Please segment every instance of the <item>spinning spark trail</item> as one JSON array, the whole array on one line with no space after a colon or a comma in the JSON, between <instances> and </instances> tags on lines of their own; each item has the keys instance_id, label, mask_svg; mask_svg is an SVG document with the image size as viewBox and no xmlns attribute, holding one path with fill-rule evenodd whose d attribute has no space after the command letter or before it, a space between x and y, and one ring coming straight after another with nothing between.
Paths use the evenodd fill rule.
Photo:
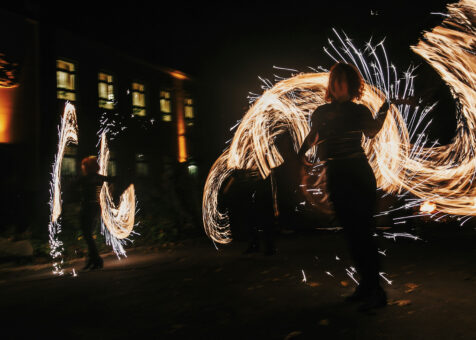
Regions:
<instances>
[{"instance_id":1,"label":"spinning spark trail","mask_svg":"<svg viewBox=\"0 0 476 340\"><path fill-rule=\"evenodd\" d=\"M50 186L50 211L49 234L50 255L53 259L53 274L63 275L62 265L63 261L62 257L63 245L58 236L61 231L60 217L61 213L61 207L62 203L61 198L61 172L62 162L66 146L72 144L78 144L78 132L76 114L74 106L70 103L66 103L59 130L59 138L58 149L53 166L52 180Z\"/></svg>"},{"instance_id":2,"label":"spinning spark trail","mask_svg":"<svg viewBox=\"0 0 476 340\"><path fill-rule=\"evenodd\" d=\"M110 191L107 182L104 182L100 192L101 217L102 217L101 231L105 238L107 244L112 246L115 253L119 256L125 256L125 251L123 246L128 237L132 232L134 225L136 205L135 192L133 183L121 194L119 205L116 207ZM101 145L98 159L100 168L99 173L105 176L107 175L107 166L109 158L109 150L107 144L105 131L101 135Z\"/></svg>"},{"instance_id":3,"label":"spinning spark trail","mask_svg":"<svg viewBox=\"0 0 476 340\"><path fill-rule=\"evenodd\" d=\"M448 5L448 13L441 25L426 33L413 50L424 58L439 74L449 87L454 98L458 104L456 136L450 145L438 146L436 142L431 145L423 133L430 123L423 125L423 120L435 105L411 108L409 104L391 105L388 117L380 133L373 140L363 140L364 147L380 188L387 192L404 196L410 193L422 201L432 201L440 212L453 215L476 216L476 186L473 182L476 171L476 58L475 54L476 38L475 20L476 16L476 0L462 0L457 4ZM299 74L272 85L269 81L264 81L267 89L253 104L240 122L230 146L217 160L210 170L204 189L203 204L203 218L205 231L212 240L219 243L230 243L231 237L227 213L218 211L218 197L221 186L235 169L246 169L265 178L284 161L273 143L274 138L285 131L289 131L297 152L309 130L308 122L311 114L318 106L324 104L324 95L328 80L328 72ZM414 69L409 68L402 79L398 79L395 67L390 65L382 42L374 46L369 42L363 52L354 46L347 36L342 37L335 31L338 40L337 45L329 39L330 50L324 49L336 62L340 60L354 64L360 71L366 82L364 94L360 101L375 113L386 98L404 99L414 95L413 74ZM325 175L321 166L316 166L314 170L319 176L313 187L324 191ZM313 202L325 206L326 194ZM315 162L316 147L307 152Z\"/></svg>"}]
</instances>

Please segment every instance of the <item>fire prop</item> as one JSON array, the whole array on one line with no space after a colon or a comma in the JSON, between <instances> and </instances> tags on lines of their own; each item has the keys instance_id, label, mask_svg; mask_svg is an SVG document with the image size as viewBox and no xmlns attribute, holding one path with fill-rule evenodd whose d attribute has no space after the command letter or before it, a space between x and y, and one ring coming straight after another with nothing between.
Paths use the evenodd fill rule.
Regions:
<instances>
[{"instance_id":1,"label":"fire prop","mask_svg":"<svg viewBox=\"0 0 476 340\"><path fill-rule=\"evenodd\" d=\"M62 209L61 190L61 170L62 162L66 146L73 144L78 145L78 131L76 113L74 106L70 103L66 103L59 130L59 136L58 151L55 157L52 176L50 192L50 212L49 235L50 254L53 259L53 273L59 275L63 275L62 264L63 243L58 237L61 232L60 218ZM111 245L115 253L119 256L125 256L125 251L123 247L134 226L136 203L134 185L131 185L121 194L119 206L115 206L108 184L104 183L100 192L101 220L101 231L104 236L108 245ZM109 157L109 151L106 140L106 133L104 130L101 135L101 145L98 159L100 168L99 174L107 175L107 168Z\"/></svg>"},{"instance_id":2,"label":"fire prop","mask_svg":"<svg viewBox=\"0 0 476 340\"><path fill-rule=\"evenodd\" d=\"M430 123L423 126L423 120L435 105L411 108L409 104L391 105L388 117L380 133L373 140L363 140L363 145L377 179L378 186L385 191L405 195L410 193L418 198L406 206L418 206L423 201L433 201L439 212L470 217L475 215L476 186L472 184L476 171L476 58L475 54L476 38L475 30L476 4L474 0L461 0L458 4L448 5L448 15L441 25L426 33L413 50L424 58L439 74L449 87L454 98L458 102L457 133L451 145L440 146L429 142L424 133ZM234 169L246 169L259 174L265 179L272 169L280 165L283 160L273 143L274 137L288 129L297 152L309 130L308 120L316 107L324 103L324 95L328 79L328 72L299 74L272 85L269 81L265 82L267 89L253 104L243 118L236 131L230 147L219 157L211 169L204 188L203 205L203 220L206 233L213 241L225 244L231 241L231 236L227 213L218 211L218 195L221 186ZM382 42L374 46L369 42L363 52L354 46L349 38L341 36L335 32L338 39L338 47L330 40L331 51L324 49L336 62L340 60L354 64L360 71L366 82L364 95L360 101L375 113L385 99L404 99L414 95L413 76L414 69L409 68L402 79L398 78L396 68L390 65ZM325 179L322 173L314 187L322 187ZM316 147L307 153L315 160ZM367 60L364 52L368 53L371 60ZM325 201L325 194L320 198Z\"/></svg>"},{"instance_id":3,"label":"fire prop","mask_svg":"<svg viewBox=\"0 0 476 340\"><path fill-rule=\"evenodd\" d=\"M102 187L100 193L101 216L102 218L101 232L105 237L107 244L112 246L115 253L119 256L125 256L125 252L123 245L132 231L134 224L136 206L135 191L133 183L121 194L119 205L116 207L109 189L109 185L105 182ZM100 151L98 159L100 168L99 173L105 176L107 175L107 166L109 158L109 150L107 144L105 131L101 135Z\"/></svg>"},{"instance_id":4,"label":"fire prop","mask_svg":"<svg viewBox=\"0 0 476 340\"><path fill-rule=\"evenodd\" d=\"M78 144L78 132L75 108L72 104L66 103L63 115L61 119L61 123L59 131L59 138L58 149L53 166L52 178L50 186L50 211L49 234L50 255L53 259L53 274L63 275L62 265L63 261L62 257L63 245L58 236L61 231L61 227L60 220L62 200L61 199L61 170L62 162L66 146L70 144Z\"/></svg>"}]
</instances>

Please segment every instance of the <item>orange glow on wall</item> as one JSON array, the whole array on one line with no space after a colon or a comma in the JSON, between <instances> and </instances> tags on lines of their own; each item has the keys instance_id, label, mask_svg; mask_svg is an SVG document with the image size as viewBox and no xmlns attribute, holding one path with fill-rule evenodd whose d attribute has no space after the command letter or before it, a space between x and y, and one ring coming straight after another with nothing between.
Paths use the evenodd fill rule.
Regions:
<instances>
[{"instance_id":1,"label":"orange glow on wall","mask_svg":"<svg viewBox=\"0 0 476 340\"><path fill-rule=\"evenodd\" d=\"M175 72L170 73L175 77L174 81L174 95L173 95L175 111L177 128L177 144L178 152L177 156L178 162L182 163L186 162L188 157L187 152L186 129L185 119L184 114L184 100L183 79L187 78L183 74L179 72L178 74L184 76L185 78L180 78L174 75Z\"/></svg>"},{"instance_id":2,"label":"orange glow on wall","mask_svg":"<svg viewBox=\"0 0 476 340\"><path fill-rule=\"evenodd\" d=\"M179 71L174 71L170 72L170 75L175 78L178 79L182 79L180 80L187 79L187 76L181 72Z\"/></svg>"},{"instance_id":3,"label":"orange glow on wall","mask_svg":"<svg viewBox=\"0 0 476 340\"><path fill-rule=\"evenodd\" d=\"M185 126L184 116L183 109L183 105L177 105L177 124L178 146L178 160L181 164L182 163L187 161L187 149L186 145Z\"/></svg>"},{"instance_id":4,"label":"orange glow on wall","mask_svg":"<svg viewBox=\"0 0 476 340\"><path fill-rule=\"evenodd\" d=\"M184 135L181 136L178 136L178 160L181 164L182 163L187 161L186 139Z\"/></svg>"},{"instance_id":5,"label":"orange glow on wall","mask_svg":"<svg viewBox=\"0 0 476 340\"><path fill-rule=\"evenodd\" d=\"M13 130L12 121L14 105L14 99L17 88L13 87L6 88L0 87L0 143L13 143Z\"/></svg>"}]
</instances>

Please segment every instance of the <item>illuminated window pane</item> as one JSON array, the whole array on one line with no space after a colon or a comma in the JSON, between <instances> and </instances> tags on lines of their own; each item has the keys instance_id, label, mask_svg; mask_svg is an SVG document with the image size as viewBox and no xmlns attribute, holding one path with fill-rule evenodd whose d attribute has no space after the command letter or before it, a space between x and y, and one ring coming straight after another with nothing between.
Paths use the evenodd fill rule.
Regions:
<instances>
[{"instance_id":1,"label":"illuminated window pane","mask_svg":"<svg viewBox=\"0 0 476 340\"><path fill-rule=\"evenodd\" d=\"M57 87L70 90L74 90L75 88L75 84L74 80L75 80L74 74L72 74L58 70L57 73Z\"/></svg>"},{"instance_id":2,"label":"illuminated window pane","mask_svg":"<svg viewBox=\"0 0 476 340\"><path fill-rule=\"evenodd\" d=\"M76 176L77 174L77 147L73 145L69 145L65 147L64 153L64 157L62 162L61 175L64 176Z\"/></svg>"},{"instance_id":3,"label":"illuminated window pane","mask_svg":"<svg viewBox=\"0 0 476 340\"><path fill-rule=\"evenodd\" d=\"M139 83L133 83L133 90L138 90L136 91L144 92L144 85Z\"/></svg>"},{"instance_id":4,"label":"illuminated window pane","mask_svg":"<svg viewBox=\"0 0 476 340\"><path fill-rule=\"evenodd\" d=\"M162 116L162 120L166 122L168 122L172 121L172 117L171 112L172 114L171 97L171 93L168 91L160 91L160 109Z\"/></svg>"},{"instance_id":5,"label":"illuminated window pane","mask_svg":"<svg viewBox=\"0 0 476 340\"><path fill-rule=\"evenodd\" d=\"M133 114L136 115L141 116L145 116L146 114L145 88L146 87L142 84L138 83L133 83L132 86L132 98Z\"/></svg>"},{"instance_id":6,"label":"illuminated window pane","mask_svg":"<svg viewBox=\"0 0 476 340\"><path fill-rule=\"evenodd\" d=\"M66 155L63 159L61 169L61 175L64 176L73 176L77 175L77 162L76 158L72 157L68 157Z\"/></svg>"},{"instance_id":7,"label":"illuminated window pane","mask_svg":"<svg viewBox=\"0 0 476 340\"><path fill-rule=\"evenodd\" d=\"M193 107L191 106L185 106L185 118L189 119L193 119L194 117Z\"/></svg>"},{"instance_id":8,"label":"illuminated window pane","mask_svg":"<svg viewBox=\"0 0 476 340\"><path fill-rule=\"evenodd\" d=\"M160 106L161 112L166 113L171 113L171 105L170 100L165 99L161 98L163 99L160 99Z\"/></svg>"},{"instance_id":9,"label":"illuminated window pane","mask_svg":"<svg viewBox=\"0 0 476 340\"><path fill-rule=\"evenodd\" d=\"M198 173L198 169L197 165L193 164L190 164L188 167L188 171L191 176L196 176Z\"/></svg>"},{"instance_id":10,"label":"illuminated window pane","mask_svg":"<svg viewBox=\"0 0 476 340\"><path fill-rule=\"evenodd\" d=\"M61 69L65 70L69 72L74 72L75 70L74 64L72 63L61 60L57 60L57 69Z\"/></svg>"},{"instance_id":11,"label":"illuminated window pane","mask_svg":"<svg viewBox=\"0 0 476 340\"><path fill-rule=\"evenodd\" d=\"M113 78L111 75L104 73L99 73L98 79L99 79L98 85L99 107L106 109L114 109L114 93Z\"/></svg>"},{"instance_id":12,"label":"illuminated window pane","mask_svg":"<svg viewBox=\"0 0 476 340\"><path fill-rule=\"evenodd\" d=\"M75 64L61 60L57 60L57 68L56 72L57 86L57 98L72 101L76 101L75 88Z\"/></svg>"},{"instance_id":13,"label":"illuminated window pane","mask_svg":"<svg viewBox=\"0 0 476 340\"><path fill-rule=\"evenodd\" d=\"M107 172L108 176L116 176L116 162L112 160L109 160L107 166Z\"/></svg>"},{"instance_id":14,"label":"illuminated window pane","mask_svg":"<svg viewBox=\"0 0 476 340\"><path fill-rule=\"evenodd\" d=\"M133 92L133 105L136 106L145 107L145 97L144 93L137 92Z\"/></svg>"},{"instance_id":15,"label":"illuminated window pane","mask_svg":"<svg viewBox=\"0 0 476 340\"><path fill-rule=\"evenodd\" d=\"M69 92L62 90L57 90L57 97L58 99L62 99L71 101L75 101L76 99L75 93L73 92Z\"/></svg>"},{"instance_id":16,"label":"illuminated window pane","mask_svg":"<svg viewBox=\"0 0 476 340\"><path fill-rule=\"evenodd\" d=\"M105 83L100 82L98 85L98 90L100 99L101 98L106 98L108 97L107 88L107 84Z\"/></svg>"},{"instance_id":17,"label":"illuminated window pane","mask_svg":"<svg viewBox=\"0 0 476 340\"><path fill-rule=\"evenodd\" d=\"M186 121L188 126L192 126L193 125L194 113L193 100L190 98L186 98L184 102L185 106L184 109L184 113Z\"/></svg>"}]
</instances>

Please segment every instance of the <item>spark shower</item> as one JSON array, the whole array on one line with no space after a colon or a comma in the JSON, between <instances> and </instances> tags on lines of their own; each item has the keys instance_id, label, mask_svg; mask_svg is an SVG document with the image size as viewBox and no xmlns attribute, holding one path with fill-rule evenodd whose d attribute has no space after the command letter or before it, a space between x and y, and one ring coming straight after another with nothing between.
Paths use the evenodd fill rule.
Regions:
<instances>
[{"instance_id":1,"label":"spark shower","mask_svg":"<svg viewBox=\"0 0 476 340\"><path fill-rule=\"evenodd\" d=\"M379 188L387 192L416 197L410 205L427 201L435 203L438 213L471 217L476 215L476 185L474 181L476 174L476 26L476 0L462 0L449 6L442 24L425 33L413 50L427 61L447 84L457 104L457 131L453 140L448 146L429 142L424 133L429 124L422 126L423 119L430 113L435 104L430 103L413 107L408 104L391 105L389 115L380 133L372 140L363 140L363 145L375 174ZM238 126L230 145L216 161L210 171L204 187L202 214L205 232L215 242L227 244L232 240L227 212L218 211L218 197L221 186L235 169L246 169L265 178L284 161L273 143L274 137L287 130L292 137L294 149L298 150L309 130L309 118L316 107L323 104L328 72L299 73L274 84L265 80L266 89L260 97L256 98ZM390 63L382 43L374 45L367 43L363 51L354 46L349 37L336 33L337 42L329 41L330 48L324 49L334 60L352 63L359 69L366 83L363 98L359 101L375 112L386 98L404 99L415 95L413 68L409 68L400 79L395 67ZM314 187L323 187L325 175L322 171ZM307 153L315 161L316 147ZM323 193L321 202L327 199Z\"/></svg>"}]
</instances>

